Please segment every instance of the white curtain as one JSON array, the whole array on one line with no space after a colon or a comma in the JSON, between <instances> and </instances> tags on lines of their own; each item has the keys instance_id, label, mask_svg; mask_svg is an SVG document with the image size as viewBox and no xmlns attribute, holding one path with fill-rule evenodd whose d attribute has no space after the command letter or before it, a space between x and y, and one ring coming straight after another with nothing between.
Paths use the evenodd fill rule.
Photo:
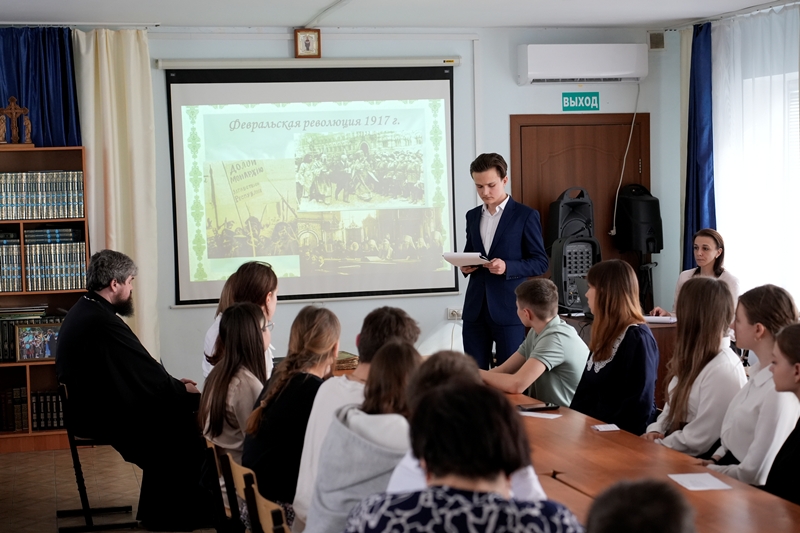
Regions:
<instances>
[{"instance_id":1,"label":"white curtain","mask_svg":"<svg viewBox=\"0 0 800 533\"><path fill-rule=\"evenodd\" d=\"M797 266L800 262L799 216L800 208L800 122L798 114L798 72L800 68L800 6L794 6L717 22L712 25L712 73L715 183L717 226L726 243L726 268L740 279L742 291L767 283L779 285L787 289L800 302L800 277Z\"/></svg>"},{"instance_id":2,"label":"white curtain","mask_svg":"<svg viewBox=\"0 0 800 533\"><path fill-rule=\"evenodd\" d=\"M99 29L88 32L73 30L74 53L82 136L86 152L87 202L92 253L104 249L113 249L127 254L136 262L139 271L134 286L135 316L128 322L155 359L159 357L159 336L157 316L157 227L156 223L154 114L147 33L140 30L114 31Z\"/></svg>"}]
</instances>

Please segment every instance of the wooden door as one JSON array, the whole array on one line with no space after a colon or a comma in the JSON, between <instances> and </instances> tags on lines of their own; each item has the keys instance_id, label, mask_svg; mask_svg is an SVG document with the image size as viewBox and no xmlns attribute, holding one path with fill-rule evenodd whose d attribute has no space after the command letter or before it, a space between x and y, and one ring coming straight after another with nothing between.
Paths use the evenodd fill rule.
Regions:
<instances>
[{"instance_id":1,"label":"wooden door","mask_svg":"<svg viewBox=\"0 0 800 533\"><path fill-rule=\"evenodd\" d=\"M600 242L603 259L622 258L638 268L639 258L633 253L621 254L614 245L609 234L612 224L615 197L620 178L620 173L631 128L632 114L589 114L585 115L511 115L511 167L510 172L512 195L515 199L539 211L546 237L550 203L557 199L569 187L585 188L594 204L594 237ZM639 113L636 117L621 185L638 184L650 188L649 113Z\"/></svg>"}]
</instances>

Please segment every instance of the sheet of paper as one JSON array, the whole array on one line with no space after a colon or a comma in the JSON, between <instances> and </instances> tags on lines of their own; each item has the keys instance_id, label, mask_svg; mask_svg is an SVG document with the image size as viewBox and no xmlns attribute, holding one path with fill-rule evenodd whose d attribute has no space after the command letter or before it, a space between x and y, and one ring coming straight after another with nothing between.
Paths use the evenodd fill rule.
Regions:
<instances>
[{"instance_id":1,"label":"sheet of paper","mask_svg":"<svg viewBox=\"0 0 800 533\"><path fill-rule=\"evenodd\" d=\"M709 473L691 473L689 474L670 474L668 477L690 491L717 490L725 490L733 488Z\"/></svg>"},{"instance_id":2,"label":"sheet of paper","mask_svg":"<svg viewBox=\"0 0 800 533\"><path fill-rule=\"evenodd\" d=\"M593 430L594 429L598 431L604 432L611 431L618 431L621 429L615 424L599 424L597 425L591 426Z\"/></svg>"},{"instance_id":3,"label":"sheet of paper","mask_svg":"<svg viewBox=\"0 0 800 533\"><path fill-rule=\"evenodd\" d=\"M673 316L645 316L646 323L673 323L677 322L677 318Z\"/></svg>"},{"instance_id":4,"label":"sheet of paper","mask_svg":"<svg viewBox=\"0 0 800 533\"><path fill-rule=\"evenodd\" d=\"M547 419L553 419L558 418L562 416L561 414L557 414L537 412L519 412L523 416Z\"/></svg>"},{"instance_id":5,"label":"sheet of paper","mask_svg":"<svg viewBox=\"0 0 800 533\"><path fill-rule=\"evenodd\" d=\"M443 253L443 258L450 263L457 267L468 266L476 266L485 264L490 262L486 259L482 258L480 253L476 252L465 253L451 252Z\"/></svg>"}]
</instances>

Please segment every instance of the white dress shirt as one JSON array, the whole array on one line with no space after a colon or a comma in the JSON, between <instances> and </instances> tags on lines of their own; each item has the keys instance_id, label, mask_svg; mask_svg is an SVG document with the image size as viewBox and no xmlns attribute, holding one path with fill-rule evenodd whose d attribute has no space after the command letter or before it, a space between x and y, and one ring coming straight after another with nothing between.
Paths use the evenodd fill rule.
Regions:
<instances>
[{"instance_id":1,"label":"white dress shirt","mask_svg":"<svg viewBox=\"0 0 800 533\"><path fill-rule=\"evenodd\" d=\"M420 491L424 490L427 486L425 474L421 467L418 459L414 456L413 452L409 450L392 473L386 492L391 494L395 494ZM511 493L513 499L523 501L542 501L548 499L533 468L529 465L514 472L510 475Z\"/></svg>"},{"instance_id":2,"label":"white dress shirt","mask_svg":"<svg viewBox=\"0 0 800 533\"><path fill-rule=\"evenodd\" d=\"M485 252L488 254L490 250L495 234L504 210L511 195L507 195L504 201L499 204L496 209L494 214L490 214L485 204L482 207L480 225L480 233Z\"/></svg>"},{"instance_id":3,"label":"white dress shirt","mask_svg":"<svg viewBox=\"0 0 800 533\"><path fill-rule=\"evenodd\" d=\"M763 369L755 365L751 371L751 378L732 400L723 421L721 434L722 446L713 454L722 458L729 450L741 463L737 465L709 465L709 468L735 478L743 482L759 486L764 485L775 457L786 439L794 428L800 416L800 403L793 392L776 392L772 375L768 366Z\"/></svg>"},{"instance_id":4,"label":"white dress shirt","mask_svg":"<svg viewBox=\"0 0 800 533\"><path fill-rule=\"evenodd\" d=\"M741 361L729 346L725 346L728 337L723 340L720 352L700 372L691 387L688 402L687 423L682 429L672 432L664 438L654 441L668 447L687 454L695 456L705 453L716 441L720 436L723 419L733 398L745 384L747 380ZM648 426L647 432L665 433L667 418L670 412L670 406L668 402L656 421ZM672 378L668 388L670 394L677 384L677 378Z\"/></svg>"}]
</instances>

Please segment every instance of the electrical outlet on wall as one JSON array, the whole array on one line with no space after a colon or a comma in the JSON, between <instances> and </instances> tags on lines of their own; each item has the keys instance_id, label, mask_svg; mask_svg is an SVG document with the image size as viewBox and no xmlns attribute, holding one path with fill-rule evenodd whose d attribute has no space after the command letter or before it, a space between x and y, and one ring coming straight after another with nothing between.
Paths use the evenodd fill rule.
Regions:
<instances>
[{"instance_id":1,"label":"electrical outlet on wall","mask_svg":"<svg viewBox=\"0 0 800 533\"><path fill-rule=\"evenodd\" d=\"M461 320L462 318L462 308L447 308L447 319L450 320Z\"/></svg>"}]
</instances>

